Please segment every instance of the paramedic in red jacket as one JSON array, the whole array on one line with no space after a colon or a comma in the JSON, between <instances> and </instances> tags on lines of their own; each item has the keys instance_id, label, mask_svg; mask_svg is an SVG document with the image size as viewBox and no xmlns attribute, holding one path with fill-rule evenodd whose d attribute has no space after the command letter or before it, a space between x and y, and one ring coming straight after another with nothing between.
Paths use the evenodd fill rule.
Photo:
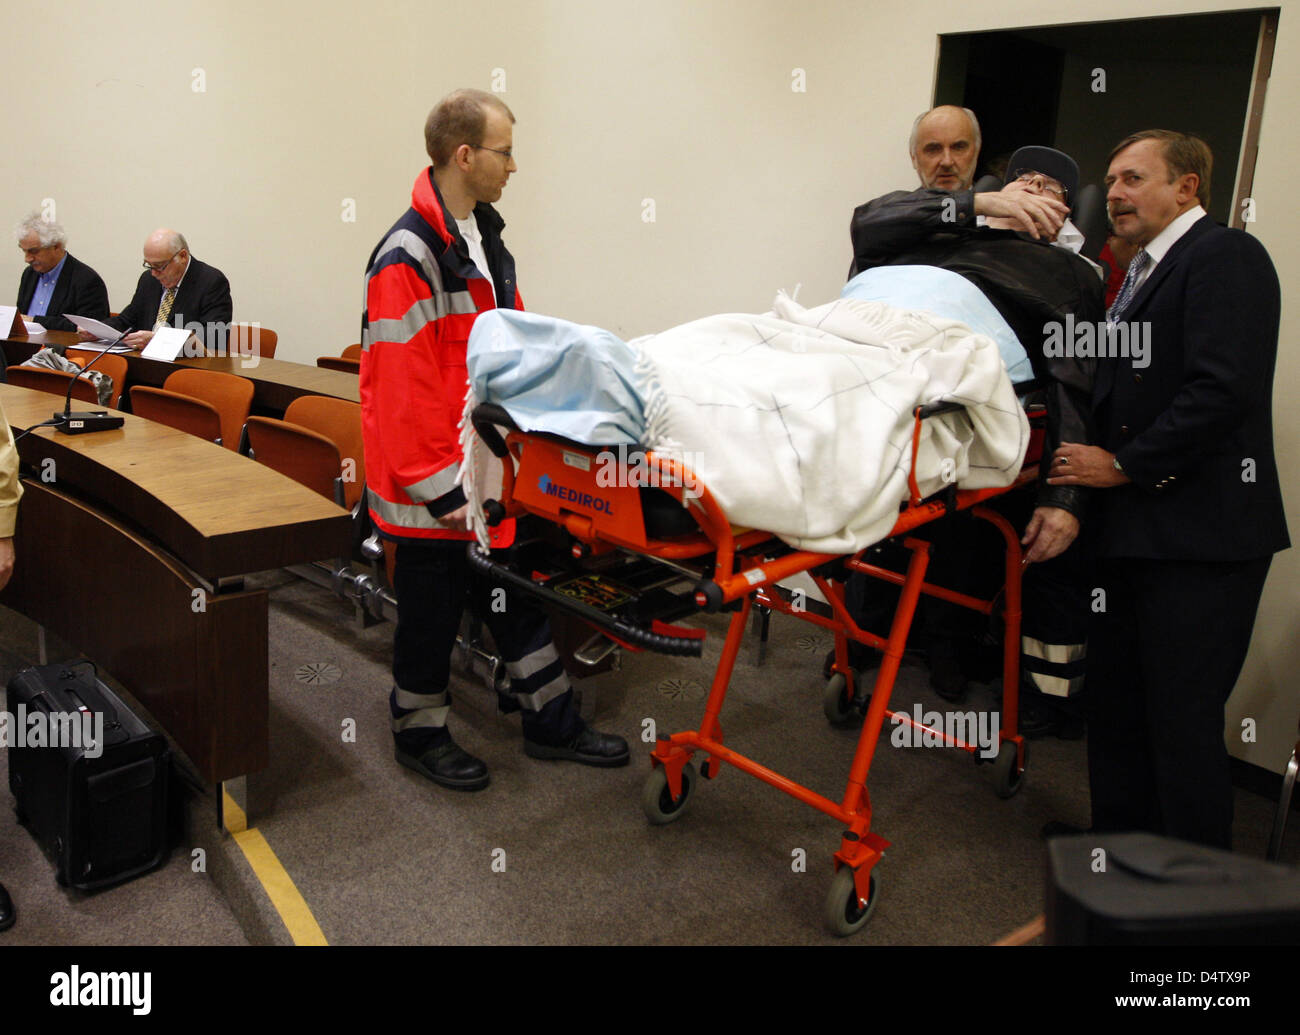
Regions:
<instances>
[{"instance_id":1,"label":"paramedic in red jacket","mask_svg":"<svg viewBox=\"0 0 1300 1035\"><path fill-rule=\"evenodd\" d=\"M590 729L580 717L545 616L523 598L470 573L467 559L466 502L455 480L461 459L458 427L467 387L466 346L476 314L495 307L522 308L512 257L500 239L504 222L493 207L516 166L512 153L512 113L500 99L483 91L459 90L440 101L425 122L426 147L433 164L416 178L411 207L390 229L370 257L366 274L360 386L370 516L382 536L396 544L395 587L398 603L390 711L398 761L445 787L475 791L488 785L487 765L456 745L446 727L450 660L467 591L506 661L511 690L522 708L525 752L532 757L571 760L595 766L624 766L629 758L625 740Z\"/></svg>"}]
</instances>

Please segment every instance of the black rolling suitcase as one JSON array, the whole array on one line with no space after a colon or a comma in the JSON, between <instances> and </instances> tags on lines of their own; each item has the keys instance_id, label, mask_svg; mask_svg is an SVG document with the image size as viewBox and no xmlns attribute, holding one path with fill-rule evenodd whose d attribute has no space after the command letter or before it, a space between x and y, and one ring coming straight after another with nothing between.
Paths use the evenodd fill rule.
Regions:
<instances>
[{"instance_id":1,"label":"black rolling suitcase","mask_svg":"<svg viewBox=\"0 0 1300 1035\"><path fill-rule=\"evenodd\" d=\"M16 674L7 686L9 780L19 817L54 861L57 881L86 891L128 880L158 866L166 856L167 800L170 753L164 737L148 728L97 676L89 661L31 667ZM97 728L102 730L102 741L95 738Z\"/></svg>"}]
</instances>

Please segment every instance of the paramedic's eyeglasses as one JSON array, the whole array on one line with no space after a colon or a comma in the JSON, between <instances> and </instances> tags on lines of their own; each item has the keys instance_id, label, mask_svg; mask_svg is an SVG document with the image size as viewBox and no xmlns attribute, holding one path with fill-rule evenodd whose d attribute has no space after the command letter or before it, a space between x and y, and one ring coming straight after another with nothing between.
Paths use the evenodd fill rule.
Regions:
<instances>
[{"instance_id":1,"label":"paramedic's eyeglasses","mask_svg":"<svg viewBox=\"0 0 1300 1035\"><path fill-rule=\"evenodd\" d=\"M1036 180L1041 188L1051 193L1059 196L1062 201L1066 200L1068 191L1058 182L1038 172L1030 170L1016 170L1016 180L1028 184L1034 184Z\"/></svg>"},{"instance_id":2,"label":"paramedic's eyeglasses","mask_svg":"<svg viewBox=\"0 0 1300 1035\"><path fill-rule=\"evenodd\" d=\"M475 149L488 150L501 155L505 157L508 161L512 159L512 149L507 149L503 150L487 147L480 145L469 145Z\"/></svg>"},{"instance_id":3,"label":"paramedic's eyeglasses","mask_svg":"<svg viewBox=\"0 0 1300 1035\"><path fill-rule=\"evenodd\" d=\"M151 263L146 260L143 263L143 268L156 272L160 272L169 266L174 259L179 255L179 251L173 254L169 259L159 263Z\"/></svg>"}]
</instances>

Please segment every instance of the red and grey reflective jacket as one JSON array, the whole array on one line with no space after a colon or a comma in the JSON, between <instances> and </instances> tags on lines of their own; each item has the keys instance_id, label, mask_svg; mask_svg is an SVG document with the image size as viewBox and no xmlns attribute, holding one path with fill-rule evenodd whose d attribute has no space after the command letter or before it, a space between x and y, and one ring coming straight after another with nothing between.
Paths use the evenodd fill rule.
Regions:
<instances>
[{"instance_id":1,"label":"red and grey reflective jacket","mask_svg":"<svg viewBox=\"0 0 1300 1035\"><path fill-rule=\"evenodd\" d=\"M473 534L444 528L438 519L464 505L464 495L454 483L462 457L458 429L467 388L466 351L470 331L478 313L495 308L492 287L474 264L438 192L430 167L415 180L411 207L386 234L369 259L365 282L360 388L369 514L383 536L400 539L471 539ZM515 280L514 260L501 241L502 219L491 205L479 202L474 210L499 305L522 310ZM509 542L514 530L501 526L492 537Z\"/></svg>"}]
</instances>

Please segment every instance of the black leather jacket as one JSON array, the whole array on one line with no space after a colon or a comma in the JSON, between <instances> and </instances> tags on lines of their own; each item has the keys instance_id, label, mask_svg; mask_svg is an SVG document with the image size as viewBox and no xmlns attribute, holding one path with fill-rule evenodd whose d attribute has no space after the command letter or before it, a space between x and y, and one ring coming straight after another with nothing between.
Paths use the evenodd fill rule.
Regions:
<instances>
[{"instance_id":1,"label":"black leather jacket","mask_svg":"<svg viewBox=\"0 0 1300 1035\"><path fill-rule=\"evenodd\" d=\"M1044 354L1045 324L1062 322L1072 313L1075 323L1104 321L1104 285L1093 267L1081 257L1018 232L975 227L974 193L922 189L911 192L893 192L856 208L851 225L853 261L849 276L884 265L930 265L956 272L976 285L1005 319L1024 346L1044 395L1048 416L1043 458L1046 462L1061 442L1095 443L1090 407L1096 360L1070 357L1049 357ZM1080 487L1046 485L1047 463L1043 462L1038 489L1038 505L1060 507L1082 519L1087 490Z\"/></svg>"}]
</instances>

